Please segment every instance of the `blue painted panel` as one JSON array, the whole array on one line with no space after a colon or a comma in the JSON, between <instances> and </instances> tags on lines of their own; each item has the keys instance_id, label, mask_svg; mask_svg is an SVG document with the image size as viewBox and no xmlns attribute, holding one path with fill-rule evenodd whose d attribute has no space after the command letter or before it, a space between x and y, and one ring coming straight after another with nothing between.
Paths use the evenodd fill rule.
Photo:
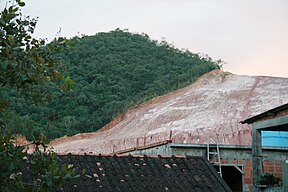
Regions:
<instances>
[{"instance_id":1,"label":"blue painted panel","mask_svg":"<svg viewBox=\"0 0 288 192\"><path fill-rule=\"evenodd\" d=\"M262 131L262 146L271 146L284 147L288 147L288 132L270 131Z\"/></svg>"}]
</instances>

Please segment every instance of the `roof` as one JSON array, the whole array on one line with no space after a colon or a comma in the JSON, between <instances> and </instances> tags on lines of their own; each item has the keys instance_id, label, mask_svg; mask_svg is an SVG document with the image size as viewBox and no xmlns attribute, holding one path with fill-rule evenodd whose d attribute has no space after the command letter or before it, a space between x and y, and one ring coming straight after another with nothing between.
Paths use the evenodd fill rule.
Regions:
<instances>
[{"instance_id":1,"label":"roof","mask_svg":"<svg viewBox=\"0 0 288 192\"><path fill-rule=\"evenodd\" d=\"M193 191L210 192L214 191L221 192L231 191L225 182L218 174L211 164L205 159L201 157L168 157L158 156L154 157L142 156L118 156L120 155L106 156L99 155L95 156L87 155L83 156L73 155L60 155L58 158L60 164L72 164L76 168L76 172L81 172L84 168L86 171L86 175L82 175L77 179L71 181L64 186L63 187L64 191L113 191L135 191L139 192L144 191Z\"/></svg>"},{"instance_id":2,"label":"roof","mask_svg":"<svg viewBox=\"0 0 288 192\"><path fill-rule=\"evenodd\" d=\"M264 112L257 115L244 120L239 123L246 124L251 124L256 121L266 117L273 116L275 116L277 113L288 109L288 103L285 104L280 106L279 106Z\"/></svg>"}]
</instances>

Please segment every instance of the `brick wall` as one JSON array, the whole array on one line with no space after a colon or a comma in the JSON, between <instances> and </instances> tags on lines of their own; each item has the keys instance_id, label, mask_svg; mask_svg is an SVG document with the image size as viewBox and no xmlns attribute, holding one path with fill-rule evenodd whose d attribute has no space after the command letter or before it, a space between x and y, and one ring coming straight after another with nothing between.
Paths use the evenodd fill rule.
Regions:
<instances>
[{"instance_id":1,"label":"brick wall","mask_svg":"<svg viewBox=\"0 0 288 192\"><path fill-rule=\"evenodd\" d=\"M252 164L252 160L250 159L221 159L222 166L223 165L227 164L230 165L242 165L244 170L243 181L243 187L245 192L252 192L252 169L253 171ZM282 161L264 160L263 163L263 172L266 173L270 173L277 177L279 177L281 181L282 179ZM211 162L215 162L217 160L213 158Z\"/></svg>"}]
</instances>

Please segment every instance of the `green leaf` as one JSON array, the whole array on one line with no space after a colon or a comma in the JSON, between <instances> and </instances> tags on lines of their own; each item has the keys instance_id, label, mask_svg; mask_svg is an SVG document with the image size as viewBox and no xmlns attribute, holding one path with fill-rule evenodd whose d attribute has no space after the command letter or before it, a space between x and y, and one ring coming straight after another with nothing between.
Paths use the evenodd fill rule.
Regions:
<instances>
[{"instance_id":1,"label":"green leaf","mask_svg":"<svg viewBox=\"0 0 288 192\"><path fill-rule=\"evenodd\" d=\"M0 100L0 112L4 112L7 107L8 107L10 102L6 100L2 100L1 102Z\"/></svg>"},{"instance_id":2,"label":"green leaf","mask_svg":"<svg viewBox=\"0 0 288 192\"><path fill-rule=\"evenodd\" d=\"M34 160L30 160L29 163L33 165L37 164L36 163Z\"/></svg>"},{"instance_id":3,"label":"green leaf","mask_svg":"<svg viewBox=\"0 0 288 192\"><path fill-rule=\"evenodd\" d=\"M54 179L60 179L60 176L53 176Z\"/></svg>"},{"instance_id":4,"label":"green leaf","mask_svg":"<svg viewBox=\"0 0 288 192\"><path fill-rule=\"evenodd\" d=\"M25 3L20 1L18 3L20 7L24 7L25 5Z\"/></svg>"},{"instance_id":5,"label":"green leaf","mask_svg":"<svg viewBox=\"0 0 288 192\"><path fill-rule=\"evenodd\" d=\"M11 161L8 166L8 170L10 171L14 170L15 166L14 161Z\"/></svg>"},{"instance_id":6,"label":"green leaf","mask_svg":"<svg viewBox=\"0 0 288 192\"><path fill-rule=\"evenodd\" d=\"M80 177L79 173L77 176L76 174L73 178L75 179Z\"/></svg>"},{"instance_id":7,"label":"green leaf","mask_svg":"<svg viewBox=\"0 0 288 192\"><path fill-rule=\"evenodd\" d=\"M8 39L8 40L10 44L10 45L14 45L15 44L14 37L13 36L9 36Z\"/></svg>"},{"instance_id":8,"label":"green leaf","mask_svg":"<svg viewBox=\"0 0 288 192\"><path fill-rule=\"evenodd\" d=\"M6 22L5 23L4 19L0 18L0 26L5 26Z\"/></svg>"},{"instance_id":9,"label":"green leaf","mask_svg":"<svg viewBox=\"0 0 288 192\"><path fill-rule=\"evenodd\" d=\"M70 174L66 174L63 178L64 179L71 179L71 175Z\"/></svg>"},{"instance_id":10,"label":"green leaf","mask_svg":"<svg viewBox=\"0 0 288 192\"><path fill-rule=\"evenodd\" d=\"M73 88L75 83L68 75L65 79L64 77L64 81L63 79L64 82L62 86L62 90L65 91L69 90Z\"/></svg>"},{"instance_id":11,"label":"green leaf","mask_svg":"<svg viewBox=\"0 0 288 192\"><path fill-rule=\"evenodd\" d=\"M50 187L54 184L53 183L49 178L46 182L48 187Z\"/></svg>"}]
</instances>

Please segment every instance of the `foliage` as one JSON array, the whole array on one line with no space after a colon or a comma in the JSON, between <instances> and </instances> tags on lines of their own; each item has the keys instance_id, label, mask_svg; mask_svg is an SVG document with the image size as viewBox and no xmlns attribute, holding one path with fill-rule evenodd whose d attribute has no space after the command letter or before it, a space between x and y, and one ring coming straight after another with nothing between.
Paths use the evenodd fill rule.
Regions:
<instances>
[{"instance_id":1,"label":"foliage","mask_svg":"<svg viewBox=\"0 0 288 192\"><path fill-rule=\"evenodd\" d=\"M28 145L24 146L15 146L15 141L9 136L1 136L0 141L0 191L6 192L13 191L50 191L51 189L61 185L66 180L79 177L75 173L75 169L67 165L62 166L64 167L59 167L56 159L57 157L55 153L46 149L45 144L42 137L37 137L33 142ZM29 146L32 146L35 151L29 155L28 152ZM40 146L44 147L44 149L40 151Z\"/></svg>"},{"instance_id":2,"label":"foliage","mask_svg":"<svg viewBox=\"0 0 288 192\"><path fill-rule=\"evenodd\" d=\"M0 89L1 93L0 106L0 128L1 132L0 141L0 191L46 191L62 183L64 180L76 177L74 173L74 169L68 166L59 167L57 161L55 152L46 150L45 139L39 134L32 129L34 122L29 116L20 116L16 112L8 112L9 107L14 101L9 97L17 94L16 98L24 99L19 96L19 92L33 99L33 101L44 100L45 89L48 85L38 85L55 80L63 79L64 83L63 88L67 90L73 85L73 81L69 78L64 78L58 71L60 68L53 53L61 48L63 43L63 39L56 40L48 45L46 45L44 40L38 40L32 37L37 20L22 16L20 8L26 5L20 0L16 0L7 3L6 7L0 12ZM34 153L28 154L28 146L21 146L15 145L15 141L12 135L16 133L34 135L34 140L31 144L34 148ZM3 96L8 96L4 99L3 100Z\"/></svg>"},{"instance_id":3,"label":"foliage","mask_svg":"<svg viewBox=\"0 0 288 192\"><path fill-rule=\"evenodd\" d=\"M194 82L199 76L219 67L219 62L214 62L211 58L192 53L186 50L180 50L165 41L159 42L152 40L145 34L133 34L127 31L118 29L107 33L100 33L90 37L85 36L81 38L76 37L68 41L62 38L56 39L47 45L44 40L39 40L32 37L37 20L22 16L20 8L26 4L20 0L15 0L8 4L0 13L0 135L0 191L36 191L49 190L51 186L59 185L63 180L76 177L73 173L73 168L68 166L58 167L55 153L47 150L41 132L51 138L83 132L94 131L105 125L116 116L129 108L158 95L161 95ZM24 146L15 146L11 136L16 134L24 135L34 141L35 151L30 156ZM60 60L69 67L66 69L60 65ZM68 43L76 45L62 49ZM59 71L65 71L68 76L64 77ZM62 80L62 86L53 81ZM34 101L43 101L42 106ZM27 177L31 177L31 181L25 181ZM72 79L76 81L75 88Z\"/></svg>"},{"instance_id":4,"label":"foliage","mask_svg":"<svg viewBox=\"0 0 288 192\"><path fill-rule=\"evenodd\" d=\"M51 53L60 48L56 42L45 46L45 40L38 40L32 37L37 21L36 19L31 19L28 17L22 17L20 10L20 6L12 5L3 9L0 16L0 63L1 61L0 70L0 86L7 86L15 88L26 94L34 94L33 85L56 79L62 78L60 74L57 70L58 64ZM25 6L24 2L17 0L18 5Z\"/></svg>"},{"instance_id":5,"label":"foliage","mask_svg":"<svg viewBox=\"0 0 288 192\"><path fill-rule=\"evenodd\" d=\"M2 96L3 99L10 97L13 103L10 109L23 117L28 117L35 122L34 127L42 130L44 134L50 138L54 138L78 133L95 131L108 123L116 116L130 108L156 96L164 94L194 82L198 77L214 69L219 68L220 61L213 61L210 57L192 53L187 50L180 50L165 41L160 42L150 39L148 35L144 34L134 34L124 30L117 29L113 31L105 33L99 33L93 36L76 37L68 41L74 45L54 55L54 56L62 61L67 67L66 73L76 82L75 87L64 95L56 91L52 85L46 85L45 90L49 90L50 98L46 105L38 106L26 102L14 93L12 98L10 92L6 94L6 97ZM21 133L28 137L28 133Z\"/></svg>"}]
</instances>

